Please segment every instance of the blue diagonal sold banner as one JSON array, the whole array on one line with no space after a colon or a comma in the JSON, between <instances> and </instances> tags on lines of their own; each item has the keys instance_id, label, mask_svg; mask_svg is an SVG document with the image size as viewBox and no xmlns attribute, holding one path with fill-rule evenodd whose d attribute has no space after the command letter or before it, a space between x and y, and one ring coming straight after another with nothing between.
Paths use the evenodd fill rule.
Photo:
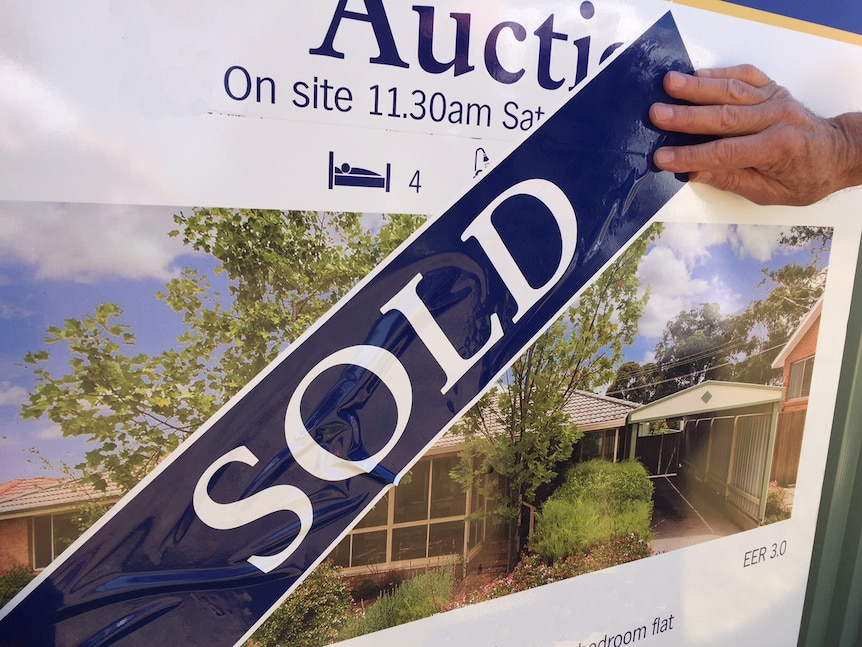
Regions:
<instances>
[{"instance_id":1,"label":"blue diagonal sold banner","mask_svg":"<svg viewBox=\"0 0 862 647\"><path fill-rule=\"evenodd\" d=\"M501 163L396 252L287 353L273 363L5 609L0 624L0 643L6 647L140 645L234 645L284 598L397 479L450 426L682 186L680 179L652 167L651 155L658 145L684 143L687 137L657 132L648 122L647 109L654 100L667 101L660 82L667 69L691 69L671 14L667 14L620 54Z\"/></svg>"}]
</instances>

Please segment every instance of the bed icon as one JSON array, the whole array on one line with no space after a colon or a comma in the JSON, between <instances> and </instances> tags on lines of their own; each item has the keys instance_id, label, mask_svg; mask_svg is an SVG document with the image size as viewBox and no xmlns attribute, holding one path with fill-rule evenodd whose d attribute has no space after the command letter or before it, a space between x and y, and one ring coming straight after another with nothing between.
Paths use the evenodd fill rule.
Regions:
<instances>
[{"instance_id":1,"label":"bed icon","mask_svg":"<svg viewBox=\"0 0 862 647\"><path fill-rule=\"evenodd\" d=\"M346 186L376 188L382 188L388 193L390 189L390 178L391 164L387 163L385 169L385 175L364 168L354 167L347 163L335 164L333 151L329 151L328 187L330 190L337 186Z\"/></svg>"}]
</instances>

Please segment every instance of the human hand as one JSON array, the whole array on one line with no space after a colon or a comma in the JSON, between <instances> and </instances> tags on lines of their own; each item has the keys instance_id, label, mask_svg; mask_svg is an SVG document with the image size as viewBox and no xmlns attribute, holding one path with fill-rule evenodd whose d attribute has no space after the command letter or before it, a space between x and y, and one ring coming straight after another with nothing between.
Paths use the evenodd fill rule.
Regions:
<instances>
[{"instance_id":1,"label":"human hand","mask_svg":"<svg viewBox=\"0 0 862 647\"><path fill-rule=\"evenodd\" d=\"M862 183L862 113L848 113L828 120L809 111L787 91L754 66L741 66L699 70L693 75L670 71L664 78L664 87L668 95L696 105L652 104L649 116L654 125L662 129L694 134L717 135L718 139L698 145L659 148L654 155L654 163L663 170L689 174L689 179L736 193L758 204L808 205L837 190Z\"/></svg>"}]
</instances>

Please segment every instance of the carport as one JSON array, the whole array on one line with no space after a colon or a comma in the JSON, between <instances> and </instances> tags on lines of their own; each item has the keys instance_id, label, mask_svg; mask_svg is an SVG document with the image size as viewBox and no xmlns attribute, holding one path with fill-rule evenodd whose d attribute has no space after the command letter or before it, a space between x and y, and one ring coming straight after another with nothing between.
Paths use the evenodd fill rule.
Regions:
<instances>
[{"instance_id":1,"label":"carport","mask_svg":"<svg viewBox=\"0 0 862 647\"><path fill-rule=\"evenodd\" d=\"M728 511L743 528L759 525L764 522L770 472L778 419L778 404L783 398L783 387L713 381L708 381L644 406L630 413L628 419L632 427L631 458L635 457L639 431L642 436L652 420L682 420L682 436L679 455L682 475L686 482L714 493L726 504Z\"/></svg>"}]
</instances>

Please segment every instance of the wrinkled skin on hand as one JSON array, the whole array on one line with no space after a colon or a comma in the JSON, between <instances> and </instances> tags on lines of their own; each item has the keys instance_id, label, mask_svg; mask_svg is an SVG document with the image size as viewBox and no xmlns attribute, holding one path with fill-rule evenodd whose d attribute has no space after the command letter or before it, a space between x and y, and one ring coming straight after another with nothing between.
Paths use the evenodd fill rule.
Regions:
<instances>
[{"instance_id":1,"label":"wrinkled skin on hand","mask_svg":"<svg viewBox=\"0 0 862 647\"><path fill-rule=\"evenodd\" d=\"M659 148L653 160L663 170L689 174L690 180L736 193L758 204L808 205L818 201L835 191L862 183L862 113L848 113L829 119L818 116L806 108L787 91L753 65L698 70L693 76L673 71L664 77L664 87L668 95L695 105L652 104L649 115L654 125L662 129L694 134L715 135L719 138L699 145Z\"/></svg>"}]
</instances>

